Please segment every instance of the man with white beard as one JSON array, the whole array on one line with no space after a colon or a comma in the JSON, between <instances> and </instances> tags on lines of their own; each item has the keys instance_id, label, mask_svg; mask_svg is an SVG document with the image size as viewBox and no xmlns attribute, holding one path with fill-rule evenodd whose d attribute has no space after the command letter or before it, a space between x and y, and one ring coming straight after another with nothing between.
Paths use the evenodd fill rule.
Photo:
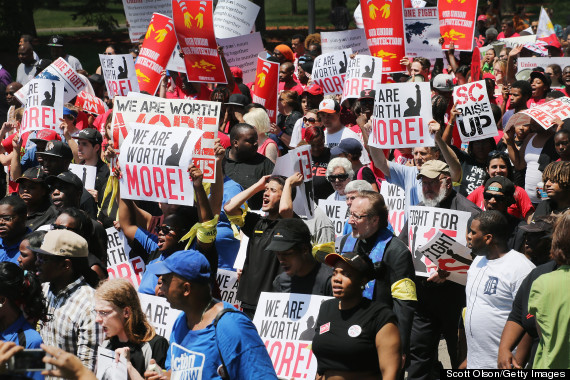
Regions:
<instances>
[{"instance_id":1,"label":"man with white beard","mask_svg":"<svg viewBox=\"0 0 570 380\"><path fill-rule=\"evenodd\" d=\"M408 371L409 379L431 379L433 373L439 374L438 361L438 345L441 334L445 337L452 367L456 369L459 364L457 356L457 329L461 311L465 305L465 286L446 280L437 272L428 278L416 277L416 289L418 301L413 320L410 341L410 364ZM437 160L429 160L422 165L417 176L422 185L423 201L418 205L470 212L471 216L469 222L482 211L476 205L454 190L449 166L444 162ZM407 244L408 240L408 224L407 221L399 237Z\"/></svg>"}]
</instances>

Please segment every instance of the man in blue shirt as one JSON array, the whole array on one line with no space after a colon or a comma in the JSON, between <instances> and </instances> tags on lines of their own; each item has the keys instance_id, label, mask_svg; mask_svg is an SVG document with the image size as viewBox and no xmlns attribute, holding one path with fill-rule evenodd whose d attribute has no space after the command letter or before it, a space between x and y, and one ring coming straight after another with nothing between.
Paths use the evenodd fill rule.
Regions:
<instances>
[{"instance_id":1,"label":"man in blue shirt","mask_svg":"<svg viewBox=\"0 0 570 380\"><path fill-rule=\"evenodd\" d=\"M162 275L163 282L161 288L171 306L182 311L174 324L170 339L170 345L166 361L166 368L170 370L172 378L233 379L273 379L277 378L267 351L252 322L242 313L237 311L228 303L213 298L210 289L210 266L206 257L196 250L177 251L164 260L148 266L146 270L158 276ZM158 379L160 375L154 372L146 371L145 378L151 380Z\"/></svg>"},{"instance_id":2,"label":"man in blue shirt","mask_svg":"<svg viewBox=\"0 0 570 380\"><path fill-rule=\"evenodd\" d=\"M9 261L18 264L17 260L20 254L19 250L19 246L25 235L29 231L26 226L26 222L27 208L25 203L21 198L13 196L7 196L0 200L0 262Z\"/></svg>"}]
</instances>

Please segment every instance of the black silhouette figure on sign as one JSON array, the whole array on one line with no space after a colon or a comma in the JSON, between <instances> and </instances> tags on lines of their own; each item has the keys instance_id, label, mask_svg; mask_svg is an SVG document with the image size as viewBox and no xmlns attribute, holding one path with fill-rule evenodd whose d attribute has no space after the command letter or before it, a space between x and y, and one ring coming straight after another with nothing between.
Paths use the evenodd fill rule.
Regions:
<instances>
[{"instance_id":1,"label":"black silhouette figure on sign","mask_svg":"<svg viewBox=\"0 0 570 380\"><path fill-rule=\"evenodd\" d=\"M87 175L87 171L86 167L83 167L83 170L82 181L85 186Z\"/></svg>"},{"instance_id":2,"label":"black silhouette figure on sign","mask_svg":"<svg viewBox=\"0 0 570 380\"><path fill-rule=\"evenodd\" d=\"M423 273L427 272L427 268L425 264L422 260L423 255L421 255L416 246L418 228L417 224L415 227L414 225L414 230L412 238L411 251L413 255L413 261L414 267L416 272L423 272Z\"/></svg>"},{"instance_id":3,"label":"black silhouette figure on sign","mask_svg":"<svg viewBox=\"0 0 570 380\"><path fill-rule=\"evenodd\" d=\"M340 68L339 69L339 74L346 73L347 69L347 59L346 52L343 51L344 59L344 61L340 61L339 64Z\"/></svg>"},{"instance_id":4,"label":"black silhouette figure on sign","mask_svg":"<svg viewBox=\"0 0 570 380\"><path fill-rule=\"evenodd\" d=\"M370 66L365 66L365 71L362 75L363 78L372 78L375 70L375 61L376 60L372 59L372 67L370 70Z\"/></svg>"},{"instance_id":5,"label":"black silhouette figure on sign","mask_svg":"<svg viewBox=\"0 0 570 380\"><path fill-rule=\"evenodd\" d=\"M302 332L299 337L299 340L304 341L312 341L313 338L315 334L315 321L313 316L309 316L307 320L307 329Z\"/></svg>"},{"instance_id":6,"label":"black silhouette figure on sign","mask_svg":"<svg viewBox=\"0 0 570 380\"><path fill-rule=\"evenodd\" d=\"M41 103L42 106L45 106L54 107L55 101L55 94L56 96L55 89L55 83L52 82L52 90L51 97L49 91L44 92L44 96L45 98Z\"/></svg>"},{"instance_id":7,"label":"black silhouette figure on sign","mask_svg":"<svg viewBox=\"0 0 570 380\"><path fill-rule=\"evenodd\" d=\"M404 112L404 117L407 117L420 116L421 106L421 94L419 85L416 84L416 100L415 102L413 98L408 98L407 101L408 108Z\"/></svg>"},{"instance_id":8,"label":"black silhouette figure on sign","mask_svg":"<svg viewBox=\"0 0 570 380\"><path fill-rule=\"evenodd\" d=\"M453 252L453 251L449 249L448 248L447 253L450 257L454 259L458 262L460 262L467 265L471 265L472 261L464 257Z\"/></svg>"},{"instance_id":9,"label":"black silhouette figure on sign","mask_svg":"<svg viewBox=\"0 0 570 380\"><path fill-rule=\"evenodd\" d=\"M127 63L125 57L122 57L123 61L124 67L119 66L118 68L119 72L117 79L126 79L128 78L128 74Z\"/></svg>"},{"instance_id":10,"label":"black silhouette figure on sign","mask_svg":"<svg viewBox=\"0 0 570 380\"><path fill-rule=\"evenodd\" d=\"M166 159L165 164L167 166L179 166L180 161L183 151L188 139L192 132L193 131L189 130L182 143L180 147L181 148L178 148L178 144L175 143L171 148L171 155Z\"/></svg>"}]
</instances>

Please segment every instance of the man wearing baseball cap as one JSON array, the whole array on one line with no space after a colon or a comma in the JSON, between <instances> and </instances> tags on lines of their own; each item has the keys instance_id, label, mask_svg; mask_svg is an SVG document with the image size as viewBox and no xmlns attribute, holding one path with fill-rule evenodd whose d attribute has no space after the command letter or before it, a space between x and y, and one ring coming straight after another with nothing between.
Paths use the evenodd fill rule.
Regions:
<instances>
[{"instance_id":1,"label":"man wearing baseball cap","mask_svg":"<svg viewBox=\"0 0 570 380\"><path fill-rule=\"evenodd\" d=\"M213 298L211 294L211 270L207 258L196 250L176 251L163 261L148 265L147 270L162 278L161 290L172 307L182 311L174 324L170 338L170 347L168 351L165 366L172 376L179 378L191 378L193 374L201 373L203 378L254 379L277 379L267 351L251 320L241 312L237 311L231 304ZM188 355L202 358L188 363ZM146 376L157 375L153 372L146 372Z\"/></svg>"},{"instance_id":2,"label":"man wearing baseball cap","mask_svg":"<svg viewBox=\"0 0 570 380\"><path fill-rule=\"evenodd\" d=\"M12 178L18 178L28 169L41 165L43 159L37 155L37 152L43 152L46 146L49 141L61 141L61 136L55 131L48 129L43 129L37 132L33 131L29 134L29 138L21 137L18 139L14 147L19 152L24 144L25 148L25 152L21 158L19 154L12 155L10 170L10 174ZM28 143L30 140L33 144Z\"/></svg>"},{"instance_id":3,"label":"man wearing baseball cap","mask_svg":"<svg viewBox=\"0 0 570 380\"><path fill-rule=\"evenodd\" d=\"M297 218L279 219L274 229L272 240L266 248L267 251L273 251L276 255L283 270L273 281L274 292L309 294L332 296L332 286L330 281L332 274L331 268L316 261L312 255L311 235L310 230L303 220Z\"/></svg>"},{"instance_id":4,"label":"man wearing baseball cap","mask_svg":"<svg viewBox=\"0 0 570 380\"><path fill-rule=\"evenodd\" d=\"M109 168L101 158L101 152L102 136L100 132L93 128L86 128L78 132L80 133L74 138L77 139L77 153L80 165L93 166L97 167L95 182L95 189L88 190L90 194L94 197L99 206L102 200L105 187L110 174Z\"/></svg>"},{"instance_id":5,"label":"man wearing baseball cap","mask_svg":"<svg viewBox=\"0 0 570 380\"><path fill-rule=\"evenodd\" d=\"M50 49L51 59L54 61L60 57L64 59L75 71L83 69L81 63L77 58L66 53L64 47L64 39L62 35L58 35L51 36L47 45Z\"/></svg>"},{"instance_id":6,"label":"man wearing baseball cap","mask_svg":"<svg viewBox=\"0 0 570 380\"><path fill-rule=\"evenodd\" d=\"M43 322L40 334L45 344L58 347L78 357L84 366L91 370L95 368L98 345L102 342L99 326L95 323L94 306L93 302L94 290L98 282L97 276L88 266L88 250L87 241L79 235L69 230L52 230L47 233L40 248L31 248L37 256L36 264L39 278L43 284L43 290L47 303L48 314L52 316L47 322Z\"/></svg>"}]
</instances>

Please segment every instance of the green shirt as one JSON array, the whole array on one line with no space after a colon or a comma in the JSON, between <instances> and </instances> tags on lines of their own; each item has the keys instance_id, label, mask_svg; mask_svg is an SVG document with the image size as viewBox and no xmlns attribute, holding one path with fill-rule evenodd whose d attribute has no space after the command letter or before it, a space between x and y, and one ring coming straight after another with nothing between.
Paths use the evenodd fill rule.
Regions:
<instances>
[{"instance_id":1,"label":"green shirt","mask_svg":"<svg viewBox=\"0 0 570 380\"><path fill-rule=\"evenodd\" d=\"M565 369L570 368L570 291L570 265L564 265L555 271L541 276L533 282L529 296L528 309L529 313L535 315L541 336L534 361L533 368L538 369Z\"/></svg>"}]
</instances>

